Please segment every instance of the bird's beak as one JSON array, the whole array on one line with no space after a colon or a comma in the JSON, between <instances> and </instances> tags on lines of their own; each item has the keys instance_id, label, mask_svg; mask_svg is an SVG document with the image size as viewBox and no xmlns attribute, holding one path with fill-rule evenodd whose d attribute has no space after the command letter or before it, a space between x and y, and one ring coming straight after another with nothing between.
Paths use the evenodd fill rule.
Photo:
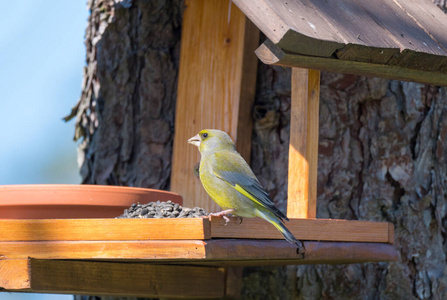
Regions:
<instances>
[{"instance_id":1,"label":"bird's beak","mask_svg":"<svg viewBox=\"0 0 447 300\"><path fill-rule=\"evenodd\" d=\"M188 142L189 143L198 147L200 146L200 138L198 133L197 135L189 139Z\"/></svg>"}]
</instances>

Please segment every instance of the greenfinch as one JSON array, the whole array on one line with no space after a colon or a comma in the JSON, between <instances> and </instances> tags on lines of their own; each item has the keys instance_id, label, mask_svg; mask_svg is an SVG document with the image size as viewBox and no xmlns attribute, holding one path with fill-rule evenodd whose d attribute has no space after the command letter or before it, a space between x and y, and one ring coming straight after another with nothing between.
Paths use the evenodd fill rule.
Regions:
<instances>
[{"instance_id":1,"label":"greenfinch","mask_svg":"<svg viewBox=\"0 0 447 300\"><path fill-rule=\"evenodd\" d=\"M276 208L269 195L261 185L247 163L236 150L233 142L227 133L219 130L207 129L201 131L195 136L189 139L188 143L192 144L198 147L201 154L201 158L199 170L200 179L204 188L209 195L223 210L219 213L209 214L215 216L223 216L228 223L227 213L240 217L259 217L269 222L279 230L287 241L297 246L297 253L304 253L304 245L284 226L284 220L288 220L285 214Z\"/></svg>"}]
</instances>

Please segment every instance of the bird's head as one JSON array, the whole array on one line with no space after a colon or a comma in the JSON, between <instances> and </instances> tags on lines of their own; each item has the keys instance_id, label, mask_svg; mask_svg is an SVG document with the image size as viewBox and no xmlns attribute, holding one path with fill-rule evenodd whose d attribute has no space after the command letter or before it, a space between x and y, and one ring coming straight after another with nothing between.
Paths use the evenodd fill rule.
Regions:
<instances>
[{"instance_id":1,"label":"bird's head","mask_svg":"<svg viewBox=\"0 0 447 300\"><path fill-rule=\"evenodd\" d=\"M235 148L234 143L226 132L218 130L210 129L205 129L200 131L197 135L189 139L188 143L192 144L198 147L200 152L203 153L210 151L223 150L234 150Z\"/></svg>"}]
</instances>

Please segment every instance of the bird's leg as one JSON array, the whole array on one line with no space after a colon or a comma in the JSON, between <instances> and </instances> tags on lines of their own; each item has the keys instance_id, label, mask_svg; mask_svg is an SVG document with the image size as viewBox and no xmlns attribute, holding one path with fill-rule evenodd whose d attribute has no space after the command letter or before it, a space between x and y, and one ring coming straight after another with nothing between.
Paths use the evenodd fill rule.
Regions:
<instances>
[{"instance_id":1,"label":"bird's leg","mask_svg":"<svg viewBox=\"0 0 447 300\"><path fill-rule=\"evenodd\" d=\"M211 213L207 216L209 217L214 216L219 217L223 217L225 221L225 226L228 222L229 224L230 219L225 215L232 214L230 213L234 212L234 209L227 209L229 210L225 210L217 213Z\"/></svg>"},{"instance_id":2,"label":"bird's leg","mask_svg":"<svg viewBox=\"0 0 447 300\"><path fill-rule=\"evenodd\" d=\"M305 249L304 243L298 240L297 240L295 244L296 244L297 248L296 252L299 256L299 258L303 259L305 255L306 250Z\"/></svg>"}]
</instances>

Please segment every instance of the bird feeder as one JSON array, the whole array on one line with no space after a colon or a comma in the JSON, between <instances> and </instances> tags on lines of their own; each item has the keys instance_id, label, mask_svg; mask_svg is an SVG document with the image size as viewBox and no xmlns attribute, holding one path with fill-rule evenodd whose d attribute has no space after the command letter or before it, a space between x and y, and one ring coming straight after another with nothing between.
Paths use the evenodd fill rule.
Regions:
<instances>
[{"instance_id":1,"label":"bird feeder","mask_svg":"<svg viewBox=\"0 0 447 300\"><path fill-rule=\"evenodd\" d=\"M447 17L429 1L387 0L358 2L349 0L319 2L310 0L292 1L271 0L227 1L186 0L183 21L171 185L171 190L182 195L186 207L202 207L211 212L218 211L218 207L208 197L202 187L195 171L200 159L197 149L187 144L186 140L203 128L216 128L228 132L235 142L239 152L248 160L251 149L251 109L255 92L257 57L266 64L291 67L291 105L287 214L291 220L286 225L296 237L304 242L306 249L304 258L297 255L295 247L284 240L281 234L269 223L260 219L244 219L242 223L234 221L226 225L222 218L198 219L82 219L0 220L0 287L8 291L21 291L159 297L219 298L238 294L241 286L241 266L396 261L399 255L392 245L394 228L391 223L316 218L320 70L446 85L447 73ZM268 40L259 46L259 29L267 36Z\"/></svg>"}]
</instances>

